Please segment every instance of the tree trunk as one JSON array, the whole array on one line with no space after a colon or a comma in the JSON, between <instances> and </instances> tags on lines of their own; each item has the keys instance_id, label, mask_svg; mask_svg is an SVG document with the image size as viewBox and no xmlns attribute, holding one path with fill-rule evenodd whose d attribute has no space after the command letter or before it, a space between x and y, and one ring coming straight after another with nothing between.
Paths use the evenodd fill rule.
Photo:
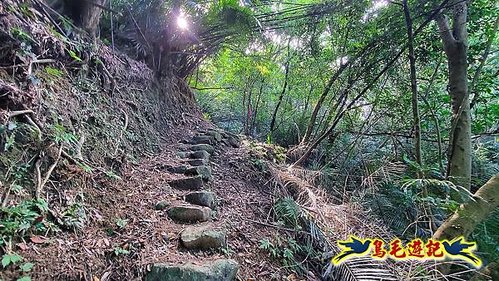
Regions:
<instances>
[{"instance_id":1,"label":"tree trunk","mask_svg":"<svg viewBox=\"0 0 499 281\"><path fill-rule=\"evenodd\" d=\"M307 129L303 138L302 141L303 144L309 142L311 136L314 128L318 113L331 89L333 84L339 77L348 66L350 63L348 62L344 64L341 64L339 68L333 75L328 82L328 83L323 90L320 97L315 106L308 124Z\"/></svg>"},{"instance_id":2,"label":"tree trunk","mask_svg":"<svg viewBox=\"0 0 499 281\"><path fill-rule=\"evenodd\" d=\"M325 132L315 140L312 144L308 146L304 154L293 164L290 166L292 167L300 165L310 156L312 152L326 137L332 133L345 113L352 108L359 99L380 79L382 75L386 73L391 66L395 63L405 50L405 45L385 66L368 84L362 91L349 102L345 109L338 113L331 125L327 128ZM352 84L347 87L346 91L348 91L353 84ZM353 83L356 81L351 81Z\"/></svg>"},{"instance_id":3,"label":"tree trunk","mask_svg":"<svg viewBox=\"0 0 499 281\"><path fill-rule=\"evenodd\" d=\"M247 103L246 114L245 131L245 135L250 136L250 132L251 128L250 127L252 123L252 111L253 113L252 106L252 97L253 87L251 87L248 94Z\"/></svg>"},{"instance_id":4,"label":"tree trunk","mask_svg":"<svg viewBox=\"0 0 499 281\"><path fill-rule=\"evenodd\" d=\"M277 103L273 113L270 125L269 135L268 135L270 140L272 141L273 131L274 133L275 128L275 124L278 111L283 99L284 95L285 95L288 83L289 71L289 66L291 58L290 55L290 45L288 40L288 55L287 60L285 66L285 75L283 87L281 92Z\"/></svg>"},{"instance_id":5,"label":"tree trunk","mask_svg":"<svg viewBox=\"0 0 499 281\"><path fill-rule=\"evenodd\" d=\"M414 127L414 148L416 161L420 168L422 167L421 144L421 132L419 111L418 104L417 80L416 75L415 57L414 50L414 42L413 25L412 20L407 2L407 0L403 0L402 4L406 23L408 40L408 54L410 65L410 79L411 83L412 103L412 108ZM418 172L418 177L421 178L422 176L420 169Z\"/></svg>"},{"instance_id":6,"label":"tree trunk","mask_svg":"<svg viewBox=\"0 0 499 281\"><path fill-rule=\"evenodd\" d=\"M439 120L437 114L430 103L428 102L427 97L435 80L439 70L442 60L440 59L431 77L424 95L421 96L423 100L423 101L427 106L430 112L430 114L435 124L435 128L437 136L437 147L438 149L437 156L439 168L439 172L443 175L445 174L445 171L443 167L442 158L442 142L440 126Z\"/></svg>"},{"instance_id":7,"label":"tree trunk","mask_svg":"<svg viewBox=\"0 0 499 281\"><path fill-rule=\"evenodd\" d=\"M96 37L99 25L102 9L106 3L106 0L94 0L92 1L79 1L81 4L80 17L80 21L78 25L89 33L92 37Z\"/></svg>"},{"instance_id":8,"label":"tree trunk","mask_svg":"<svg viewBox=\"0 0 499 281\"><path fill-rule=\"evenodd\" d=\"M251 126L250 131L255 131L255 135L256 134L257 118L258 110L261 99L261 97L263 93L265 79L262 79L260 86L259 92L255 106L254 105L253 120Z\"/></svg>"},{"instance_id":9,"label":"tree trunk","mask_svg":"<svg viewBox=\"0 0 499 281\"><path fill-rule=\"evenodd\" d=\"M487 218L487 216L499 206L499 174L494 176L477 191L473 196L472 200L460 206L460 208L447 220L439 227L433 236L433 238L440 240L445 239L451 240L457 237L462 236L467 237L474 229L477 225Z\"/></svg>"},{"instance_id":10,"label":"tree trunk","mask_svg":"<svg viewBox=\"0 0 499 281\"><path fill-rule=\"evenodd\" d=\"M467 53L468 45L466 25L467 19L467 1L455 0L450 3L452 10L453 23L451 29L445 15L441 14L436 18L445 53L448 59L449 79L448 89L452 102L452 111L453 115L450 133L448 155L447 177L455 184L470 189L471 183L471 122L467 70Z\"/></svg>"}]
</instances>

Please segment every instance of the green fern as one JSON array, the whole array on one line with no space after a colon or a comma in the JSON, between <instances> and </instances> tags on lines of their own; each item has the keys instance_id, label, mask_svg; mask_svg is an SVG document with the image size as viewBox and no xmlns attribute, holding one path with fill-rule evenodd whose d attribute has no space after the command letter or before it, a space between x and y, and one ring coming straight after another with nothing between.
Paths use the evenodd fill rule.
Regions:
<instances>
[{"instance_id":1,"label":"green fern","mask_svg":"<svg viewBox=\"0 0 499 281\"><path fill-rule=\"evenodd\" d=\"M299 224L300 208L293 198L289 197L284 197L286 198L279 199L274 206L274 210L276 215L277 221L281 222L285 225L297 229L301 229L301 226Z\"/></svg>"}]
</instances>

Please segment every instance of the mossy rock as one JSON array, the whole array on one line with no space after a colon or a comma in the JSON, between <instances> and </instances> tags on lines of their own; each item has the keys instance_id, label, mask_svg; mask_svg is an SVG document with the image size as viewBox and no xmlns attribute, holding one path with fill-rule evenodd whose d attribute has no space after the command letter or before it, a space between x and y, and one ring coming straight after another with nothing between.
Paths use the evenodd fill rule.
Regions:
<instances>
[{"instance_id":1,"label":"mossy rock","mask_svg":"<svg viewBox=\"0 0 499 281\"><path fill-rule=\"evenodd\" d=\"M180 240L183 246L188 249L193 250L205 250L218 249L224 247L226 244L226 235L225 231L213 229L209 226L192 226L187 228L181 233Z\"/></svg>"},{"instance_id":2,"label":"mossy rock","mask_svg":"<svg viewBox=\"0 0 499 281\"><path fill-rule=\"evenodd\" d=\"M200 151L195 151L190 153L189 156L192 159L199 159L208 160L210 156L210 155L207 151L203 150L198 150Z\"/></svg>"},{"instance_id":3,"label":"mossy rock","mask_svg":"<svg viewBox=\"0 0 499 281\"><path fill-rule=\"evenodd\" d=\"M209 221L211 218L211 209L206 207L198 206L176 206L171 208L167 212L169 217L176 222L181 223L192 223Z\"/></svg>"},{"instance_id":4,"label":"mossy rock","mask_svg":"<svg viewBox=\"0 0 499 281\"><path fill-rule=\"evenodd\" d=\"M203 180L207 181L212 179L212 175L211 168L208 166L194 166L196 167L192 167L188 168L185 172L185 175L191 176L195 176L197 175L201 176Z\"/></svg>"},{"instance_id":5,"label":"mossy rock","mask_svg":"<svg viewBox=\"0 0 499 281\"><path fill-rule=\"evenodd\" d=\"M203 180L202 176L197 175L199 176L185 178L177 179L170 181L169 184L171 187L182 190L201 190L203 187Z\"/></svg>"},{"instance_id":6,"label":"mossy rock","mask_svg":"<svg viewBox=\"0 0 499 281\"><path fill-rule=\"evenodd\" d=\"M215 195L213 192L205 191L201 191L197 192L193 192L186 195L185 198L186 201L192 204L209 207L209 208L213 209L213 208L215 204Z\"/></svg>"},{"instance_id":7,"label":"mossy rock","mask_svg":"<svg viewBox=\"0 0 499 281\"><path fill-rule=\"evenodd\" d=\"M214 151L215 150L213 146L209 144L194 144L196 145L192 145L189 149L192 151L198 151L203 150L209 153L210 154L212 154Z\"/></svg>"},{"instance_id":8,"label":"mossy rock","mask_svg":"<svg viewBox=\"0 0 499 281\"><path fill-rule=\"evenodd\" d=\"M146 276L146 281L231 281L236 280L236 277L239 266L235 260L229 259L220 259L212 262L208 262L201 265L197 265L189 263L183 265L167 264L154 264L150 272Z\"/></svg>"}]
</instances>

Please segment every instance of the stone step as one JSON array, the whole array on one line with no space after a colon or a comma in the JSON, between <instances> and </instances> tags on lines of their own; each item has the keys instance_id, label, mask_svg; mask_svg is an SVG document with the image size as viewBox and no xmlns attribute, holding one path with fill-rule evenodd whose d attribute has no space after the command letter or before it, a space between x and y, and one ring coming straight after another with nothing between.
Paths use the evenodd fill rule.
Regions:
<instances>
[{"instance_id":1,"label":"stone step","mask_svg":"<svg viewBox=\"0 0 499 281\"><path fill-rule=\"evenodd\" d=\"M168 209L167 213L169 217L173 220L178 223L192 223L203 222L211 220L211 209L207 207L191 205L182 205L180 206L175 206Z\"/></svg>"},{"instance_id":2,"label":"stone step","mask_svg":"<svg viewBox=\"0 0 499 281\"><path fill-rule=\"evenodd\" d=\"M188 156L189 158L194 159L202 159L207 161L209 159L210 155L207 151L203 150L198 150L200 151L194 151L189 153Z\"/></svg>"},{"instance_id":3,"label":"stone step","mask_svg":"<svg viewBox=\"0 0 499 281\"><path fill-rule=\"evenodd\" d=\"M148 281L231 281L236 280L236 277L239 266L235 260L229 259L221 259L210 262L206 262L201 265L198 265L191 263L181 265L169 264L153 264L150 272L147 273L145 280Z\"/></svg>"},{"instance_id":4,"label":"stone step","mask_svg":"<svg viewBox=\"0 0 499 281\"><path fill-rule=\"evenodd\" d=\"M215 149L212 145L208 144L196 144L189 147L189 150L193 151L197 151L202 150L206 151L210 154L212 154L213 153Z\"/></svg>"},{"instance_id":5,"label":"stone step","mask_svg":"<svg viewBox=\"0 0 499 281\"><path fill-rule=\"evenodd\" d=\"M181 245L190 250L212 250L219 249L226 246L226 231L216 229L208 225L204 226L194 226L188 227L184 230L182 232L180 236Z\"/></svg>"},{"instance_id":6,"label":"stone step","mask_svg":"<svg viewBox=\"0 0 499 281\"><path fill-rule=\"evenodd\" d=\"M189 158L190 156L190 152L181 151L177 151L179 152L176 152L176 156L180 158Z\"/></svg>"},{"instance_id":7,"label":"stone step","mask_svg":"<svg viewBox=\"0 0 499 281\"><path fill-rule=\"evenodd\" d=\"M196 135L198 136L194 136L191 141L192 144L211 144L215 143L215 139L211 136L205 135Z\"/></svg>"},{"instance_id":8,"label":"stone step","mask_svg":"<svg viewBox=\"0 0 499 281\"><path fill-rule=\"evenodd\" d=\"M212 179L212 175L211 168L208 166L197 166L193 167L190 167L185 170L184 174L190 176L197 176L197 175L201 176L203 180L208 181Z\"/></svg>"},{"instance_id":9,"label":"stone step","mask_svg":"<svg viewBox=\"0 0 499 281\"><path fill-rule=\"evenodd\" d=\"M203 187L203 180L202 176L198 176L183 178L172 180L169 183L170 186L177 189L184 190L201 190Z\"/></svg>"},{"instance_id":10,"label":"stone step","mask_svg":"<svg viewBox=\"0 0 499 281\"><path fill-rule=\"evenodd\" d=\"M168 172L175 173L177 173L182 174L186 172L189 167L185 165L182 165L178 166L169 166L166 168Z\"/></svg>"},{"instance_id":11,"label":"stone step","mask_svg":"<svg viewBox=\"0 0 499 281\"><path fill-rule=\"evenodd\" d=\"M194 192L190 193L185 196L185 201L186 201L192 204L208 207L212 209L214 208L215 202L215 195L213 192L205 191L201 191L197 192Z\"/></svg>"},{"instance_id":12,"label":"stone step","mask_svg":"<svg viewBox=\"0 0 499 281\"><path fill-rule=\"evenodd\" d=\"M216 141L219 142L222 140L222 136L220 132L213 130L210 130L204 134L211 137Z\"/></svg>"},{"instance_id":13,"label":"stone step","mask_svg":"<svg viewBox=\"0 0 499 281\"><path fill-rule=\"evenodd\" d=\"M208 165L209 163L210 162L204 159L189 159L191 160L187 160L187 163L192 166L199 166Z\"/></svg>"}]
</instances>

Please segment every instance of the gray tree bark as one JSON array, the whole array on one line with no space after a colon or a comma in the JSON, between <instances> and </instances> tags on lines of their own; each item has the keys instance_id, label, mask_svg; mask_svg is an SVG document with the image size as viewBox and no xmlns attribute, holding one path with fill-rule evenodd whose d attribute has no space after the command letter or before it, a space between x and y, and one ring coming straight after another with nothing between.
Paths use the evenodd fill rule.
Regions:
<instances>
[{"instance_id":1,"label":"gray tree bark","mask_svg":"<svg viewBox=\"0 0 499 281\"><path fill-rule=\"evenodd\" d=\"M452 112L453 114L449 140L447 175L449 180L456 184L464 187L470 190L471 180L471 126L470 105L468 89L467 64L468 37L466 28L468 3L466 1L458 0L454 0L449 2L453 21L451 29L447 18L444 14L440 14L436 19L443 45L444 50L448 61L448 89L452 102Z\"/></svg>"}]
</instances>

